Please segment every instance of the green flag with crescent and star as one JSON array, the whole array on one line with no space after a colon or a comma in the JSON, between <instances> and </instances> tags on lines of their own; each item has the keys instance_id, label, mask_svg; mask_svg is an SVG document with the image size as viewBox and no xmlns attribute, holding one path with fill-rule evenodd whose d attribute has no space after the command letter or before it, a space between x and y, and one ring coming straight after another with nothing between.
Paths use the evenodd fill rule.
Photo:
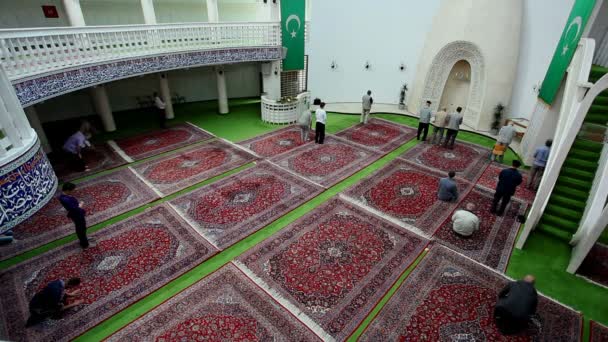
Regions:
<instances>
[{"instance_id":1,"label":"green flag with crescent and star","mask_svg":"<svg viewBox=\"0 0 608 342\"><path fill-rule=\"evenodd\" d=\"M287 56L283 60L283 70L300 70L304 69L304 52L305 8L305 0L283 0L280 2L281 8L282 46L287 49Z\"/></svg>"},{"instance_id":2,"label":"green flag with crescent and star","mask_svg":"<svg viewBox=\"0 0 608 342\"><path fill-rule=\"evenodd\" d=\"M549 105L553 102L558 91L565 73L570 63L577 48L579 41L597 0L576 0L574 4L569 17L558 44L552 60L546 74L541 86L539 97Z\"/></svg>"}]
</instances>

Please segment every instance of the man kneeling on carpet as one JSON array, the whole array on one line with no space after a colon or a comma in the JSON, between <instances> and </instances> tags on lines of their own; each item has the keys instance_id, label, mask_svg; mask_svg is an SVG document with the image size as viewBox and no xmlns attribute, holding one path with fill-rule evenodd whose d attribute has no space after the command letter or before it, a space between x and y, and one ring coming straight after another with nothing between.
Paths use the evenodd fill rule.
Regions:
<instances>
[{"instance_id":1,"label":"man kneeling on carpet","mask_svg":"<svg viewBox=\"0 0 608 342\"><path fill-rule=\"evenodd\" d=\"M36 293L29 303L30 316L27 321L26 326L29 327L37 324L49 318L59 319L64 311L76 306L84 303L84 300L80 299L71 300L70 298L75 297L79 294L80 290L75 288L81 283L80 278L71 278L66 282L60 279L52 281L46 285L43 289Z\"/></svg>"},{"instance_id":2,"label":"man kneeling on carpet","mask_svg":"<svg viewBox=\"0 0 608 342\"><path fill-rule=\"evenodd\" d=\"M450 202L455 202L458 198L458 194L457 185L455 181L454 182L455 172L451 170L448 174L449 177L441 178L439 184L438 194L438 198L443 201Z\"/></svg>"},{"instance_id":3,"label":"man kneeling on carpet","mask_svg":"<svg viewBox=\"0 0 608 342\"><path fill-rule=\"evenodd\" d=\"M479 230L480 220L473 212L475 209L475 203L467 203L466 210L461 209L456 211L455 212L452 217L452 228L456 235L463 237L470 237L475 231Z\"/></svg>"},{"instance_id":4,"label":"man kneeling on carpet","mask_svg":"<svg viewBox=\"0 0 608 342\"><path fill-rule=\"evenodd\" d=\"M530 323L534 323L537 306L538 300L538 296L534 286L535 278L531 275L526 275L523 280L511 282L499 293L498 300L494 312L494 316L496 324L501 333L505 335L511 335L520 333L528 329Z\"/></svg>"}]
</instances>

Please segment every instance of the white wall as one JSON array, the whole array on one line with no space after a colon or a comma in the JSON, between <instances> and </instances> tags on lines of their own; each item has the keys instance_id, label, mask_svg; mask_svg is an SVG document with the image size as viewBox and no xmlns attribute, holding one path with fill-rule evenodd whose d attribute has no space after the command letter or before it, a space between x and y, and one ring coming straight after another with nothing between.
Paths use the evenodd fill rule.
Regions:
<instances>
[{"instance_id":1,"label":"white wall","mask_svg":"<svg viewBox=\"0 0 608 342\"><path fill-rule=\"evenodd\" d=\"M0 29L34 27L58 27L69 26L63 7L61 0L18 0L12 1L4 0L0 0ZM41 5L52 5L56 6L60 18L45 18Z\"/></svg>"},{"instance_id":2,"label":"white wall","mask_svg":"<svg viewBox=\"0 0 608 342\"><path fill-rule=\"evenodd\" d=\"M507 109L507 117L525 118L530 119L537 100L537 94L533 91L533 86L543 81L545 75L575 0L525 0L524 5L519 54L519 61L513 91L511 104Z\"/></svg>"},{"instance_id":3,"label":"white wall","mask_svg":"<svg viewBox=\"0 0 608 342\"><path fill-rule=\"evenodd\" d=\"M176 70L168 73L169 83L172 94L176 93L185 97L187 102L212 100L217 98L217 88L215 75L211 67ZM136 96L151 96L154 91L158 91L159 84L158 73L139 77L135 77L117 81L106 84L106 88L113 112L137 108ZM91 115L95 115L88 89L84 89L45 101L37 106L38 112L41 122L48 122ZM255 97L260 95L260 68L258 63L225 65L228 98Z\"/></svg>"},{"instance_id":4,"label":"white wall","mask_svg":"<svg viewBox=\"0 0 608 342\"><path fill-rule=\"evenodd\" d=\"M141 5L139 0L80 0L82 10L86 25L116 25L139 24L144 24L144 19Z\"/></svg>"},{"instance_id":5,"label":"white wall","mask_svg":"<svg viewBox=\"0 0 608 342\"><path fill-rule=\"evenodd\" d=\"M262 1L252 2L254 1L244 2L223 2L219 0L218 3L219 20L231 22L236 21L270 21L270 11L269 6L273 4L264 4ZM272 3L272 0L268 1Z\"/></svg>"},{"instance_id":6,"label":"white wall","mask_svg":"<svg viewBox=\"0 0 608 342\"><path fill-rule=\"evenodd\" d=\"M166 0L155 0L153 1L157 22L160 23L198 22L207 22L208 20L206 2L201 0L182 0L184 1L175 0L170 2Z\"/></svg>"},{"instance_id":7,"label":"white wall","mask_svg":"<svg viewBox=\"0 0 608 342\"><path fill-rule=\"evenodd\" d=\"M309 88L315 96L327 102L358 102L366 90L371 89L376 103L398 103L400 88L405 81L411 85L420 53L423 47L426 34L432 24L432 20L441 0L385 0L380 3L361 0L312 0L311 8L315 12L311 22L311 37L307 52L309 56ZM369 60L372 66L371 71L364 70L364 63ZM333 72L330 68L331 61L336 61L338 69ZM402 62L407 66L403 73L398 68Z\"/></svg>"}]
</instances>

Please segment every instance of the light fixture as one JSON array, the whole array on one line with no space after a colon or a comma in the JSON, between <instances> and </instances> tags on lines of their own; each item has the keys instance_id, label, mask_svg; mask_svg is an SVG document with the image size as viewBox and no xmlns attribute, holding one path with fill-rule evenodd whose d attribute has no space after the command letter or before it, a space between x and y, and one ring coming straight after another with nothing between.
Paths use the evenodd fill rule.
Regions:
<instances>
[{"instance_id":1,"label":"light fixture","mask_svg":"<svg viewBox=\"0 0 608 342\"><path fill-rule=\"evenodd\" d=\"M406 67L404 63L402 62L399 67L400 71L405 71Z\"/></svg>"},{"instance_id":2,"label":"light fixture","mask_svg":"<svg viewBox=\"0 0 608 342\"><path fill-rule=\"evenodd\" d=\"M333 60L330 66L330 67L332 70L336 70L338 67L337 63L334 61Z\"/></svg>"},{"instance_id":3,"label":"light fixture","mask_svg":"<svg viewBox=\"0 0 608 342\"><path fill-rule=\"evenodd\" d=\"M367 70L370 70L371 69L371 65L369 61L366 61L365 66L364 64L364 68Z\"/></svg>"}]
</instances>

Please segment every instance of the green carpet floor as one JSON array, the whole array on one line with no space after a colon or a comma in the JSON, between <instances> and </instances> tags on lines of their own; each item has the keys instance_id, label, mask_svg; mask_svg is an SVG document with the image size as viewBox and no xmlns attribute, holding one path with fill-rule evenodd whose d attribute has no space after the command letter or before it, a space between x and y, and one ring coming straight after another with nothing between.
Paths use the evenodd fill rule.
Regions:
<instances>
[{"instance_id":1,"label":"green carpet floor","mask_svg":"<svg viewBox=\"0 0 608 342\"><path fill-rule=\"evenodd\" d=\"M80 336L79 341L101 340L166 300L204 277L329 199L367 176L417 144L412 140L357 173L325 191L318 196L255 233L199 265L190 271ZM524 250L514 250L506 273L515 279L529 273L537 275L538 289L545 294L585 314L585 341L588 336L588 320L592 319L608 325L608 306L599 304L608 302L608 290L591 284L564 271L571 252L569 248L540 233L533 233ZM223 138L236 142L282 127L260 122L260 100L240 99L230 101L230 113L226 115L217 114L217 103L213 101L175 105L176 118L172 122L189 121ZM158 127L151 112L139 110L115 113L118 131L99 135L98 140L114 139L139 133ZM146 208L174 198L179 195L213 182L253 165L249 164L195 185L180 192L91 227L95 231L140 212ZM69 236L0 263L0 270L76 239L75 235ZM350 339L355 341L420 260L422 255L403 275L380 302ZM328 118L327 133L335 133L357 123L360 116L329 113ZM489 147L493 146L494 140L475 133L460 132L457 139ZM412 117L390 114L374 114L373 116L416 127L418 121ZM517 157L510 149L505 156L505 164Z\"/></svg>"}]
</instances>

